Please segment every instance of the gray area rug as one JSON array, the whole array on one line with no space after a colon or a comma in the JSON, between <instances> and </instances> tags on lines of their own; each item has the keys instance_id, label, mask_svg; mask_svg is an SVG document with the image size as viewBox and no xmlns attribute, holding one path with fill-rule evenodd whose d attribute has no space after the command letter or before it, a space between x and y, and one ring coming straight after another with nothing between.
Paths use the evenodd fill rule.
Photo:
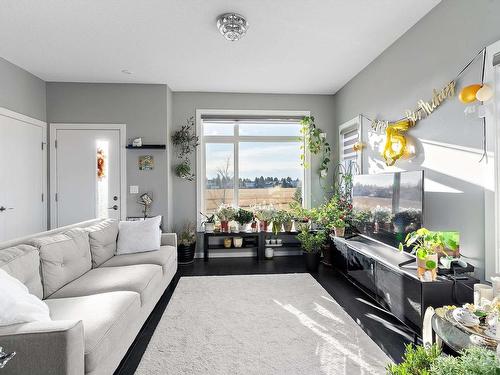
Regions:
<instances>
[{"instance_id":1,"label":"gray area rug","mask_svg":"<svg viewBox=\"0 0 500 375\"><path fill-rule=\"evenodd\" d=\"M280 275L210 276L181 278L135 374L199 374L210 375L257 374L261 375L274 374L294 375L333 374L355 375L362 374L385 374L384 367L390 360L310 274L288 274Z\"/></svg>"}]
</instances>

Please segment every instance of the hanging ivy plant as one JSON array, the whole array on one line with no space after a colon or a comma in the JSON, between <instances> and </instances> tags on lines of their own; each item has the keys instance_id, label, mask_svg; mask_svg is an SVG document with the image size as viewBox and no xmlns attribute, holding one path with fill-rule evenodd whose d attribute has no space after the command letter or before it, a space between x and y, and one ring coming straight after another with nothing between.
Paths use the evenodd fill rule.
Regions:
<instances>
[{"instance_id":1,"label":"hanging ivy plant","mask_svg":"<svg viewBox=\"0 0 500 375\"><path fill-rule=\"evenodd\" d=\"M328 173L328 168L330 161L330 157L331 149L329 144L326 139L326 133L315 125L315 120L313 116L306 116L301 119L301 136L302 142L300 160L301 158L301 163L306 169L310 166L306 163L305 152L307 149L313 155L321 155L321 162L318 171L320 178L325 178Z\"/></svg>"},{"instance_id":2,"label":"hanging ivy plant","mask_svg":"<svg viewBox=\"0 0 500 375\"><path fill-rule=\"evenodd\" d=\"M186 124L172 134L171 139L177 153L177 157L181 161L174 167L175 174L179 177L189 181L193 181L195 177L194 173L192 172L190 156L196 149L199 144L199 138L196 134L194 117L187 118Z\"/></svg>"}]
</instances>

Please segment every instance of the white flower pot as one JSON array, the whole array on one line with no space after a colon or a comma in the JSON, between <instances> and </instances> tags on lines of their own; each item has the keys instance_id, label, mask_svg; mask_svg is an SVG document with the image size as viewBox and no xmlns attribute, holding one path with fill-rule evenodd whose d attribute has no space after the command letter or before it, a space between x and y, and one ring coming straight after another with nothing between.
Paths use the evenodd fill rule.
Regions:
<instances>
[{"instance_id":1,"label":"white flower pot","mask_svg":"<svg viewBox=\"0 0 500 375\"><path fill-rule=\"evenodd\" d=\"M270 247L266 248L265 249L265 258L268 259L272 259L274 255L274 249Z\"/></svg>"},{"instance_id":2,"label":"white flower pot","mask_svg":"<svg viewBox=\"0 0 500 375\"><path fill-rule=\"evenodd\" d=\"M235 248L241 248L243 244L243 238L239 237L234 237L233 240L233 244Z\"/></svg>"},{"instance_id":3,"label":"white flower pot","mask_svg":"<svg viewBox=\"0 0 500 375\"><path fill-rule=\"evenodd\" d=\"M205 230L205 232L208 233L212 233L214 232L215 224L213 223L206 223L204 224Z\"/></svg>"}]
</instances>

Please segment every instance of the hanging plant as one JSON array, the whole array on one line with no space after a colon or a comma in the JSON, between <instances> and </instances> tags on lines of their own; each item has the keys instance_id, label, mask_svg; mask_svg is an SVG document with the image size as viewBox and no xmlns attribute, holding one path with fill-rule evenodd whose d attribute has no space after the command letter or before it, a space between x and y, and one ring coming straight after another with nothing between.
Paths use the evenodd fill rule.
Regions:
<instances>
[{"instance_id":1,"label":"hanging plant","mask_svg":"<svg viewBox=\"0 0 500 375\"><path fill-rule=\"evenodd\" d=\"M177 158L182 160L174 167L175 173L178 177L189 181L193 181L195 177L194 173L192 172L190 156L196 149L199 144L199 138L196 134L194 117L187 118L186 124L172 134L171 139L177 154Z\"/></svg>"},{"instance_id":2,"label":"hanging plant","mask_svg":"<svg viewBox=\"0 0 500 375\"><path fill-rule=\"evenodd\" d=\"M306 161L305 152L307 149L313 155L321 155L321 162L318 171L320 178L325 178L328 173L328 168L330 161L330 157L331 149L329 144L326 139L326 133L315 125L315 121L313 116L304 116L301 121L301 131L300 129L302 140L300 160L301 158L301 165L308 169L309 166Z\"/></svg>"}]
</instances>

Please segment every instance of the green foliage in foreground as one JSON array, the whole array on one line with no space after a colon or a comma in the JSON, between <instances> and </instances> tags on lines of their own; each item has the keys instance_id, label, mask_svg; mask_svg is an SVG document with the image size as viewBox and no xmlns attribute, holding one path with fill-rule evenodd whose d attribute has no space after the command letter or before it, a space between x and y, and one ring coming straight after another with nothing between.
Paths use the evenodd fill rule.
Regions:
<instances>
[{"instance_id":1,"label":"green foliage in foreground","mask_svg":"<svg viewBox=\"0 0 500 375\"><path fill-rule=\"evenodd\" d=\"M441 355L441 350L435 345L427 349L421 346L416 346L409 344L406 348L403 362L400 365L392 364L387 365L387 374L392 375L500 375L500 363L496 356L495 352L484 348L477 347L473 347L463 350L458 357L454 357L445 355Z\"/></svg>"}]
</instances>

